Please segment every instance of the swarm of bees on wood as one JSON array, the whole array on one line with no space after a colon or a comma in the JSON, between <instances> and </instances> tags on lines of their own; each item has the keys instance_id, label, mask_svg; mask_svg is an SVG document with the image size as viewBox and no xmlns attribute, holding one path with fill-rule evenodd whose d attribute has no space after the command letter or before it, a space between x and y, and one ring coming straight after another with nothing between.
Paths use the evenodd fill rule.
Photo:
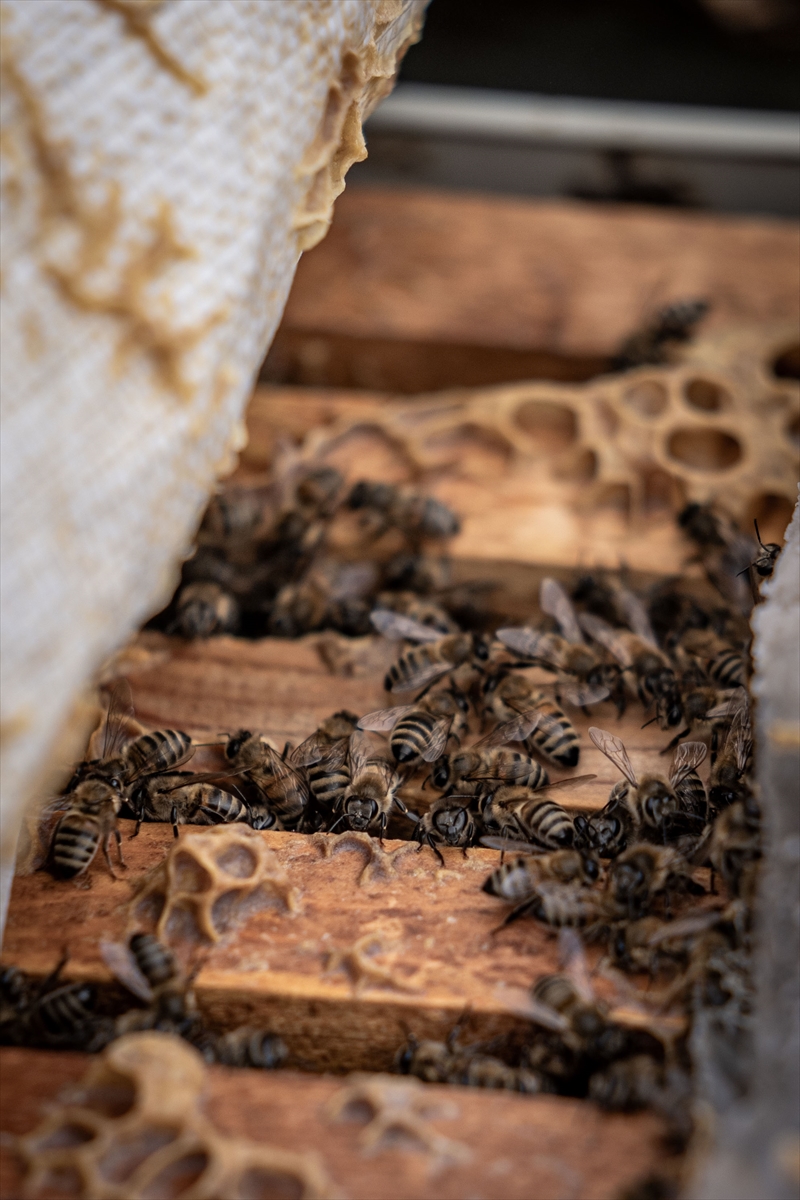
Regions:
<instances>
[{"instance_id":1,"label":"swarm of bees on wood","mask_svg":"<svg viewBox=\"0 0 800 1200\"><path fill-rule=\"evenodd\" d=\"M761 846L759 805L751 779L753 744L749 697L749 613L781 549L750 537L713 506L690 504L677 518L710 585L702 595L683 579L664 580L642 596L627 585L623 572L598 572L540 583L540 616L523 625L499 624L447 578L446 566L428 547L457 533L459 519L438 501L407 489L362 481L347 491L338 472L326 467L293 478L280 505L240 488L214 499L203 522L197 552L161 625L187 638L226 633L296 635L327 627L355 635L371 631L398 642L397 658L385 676L388 706L366 714L337 711L300 745L273 746L263 731L232 728L219 742L221 765L216 773L187 770L196 745L185 731L165 729L126 736L132 709L124 683L112 690L100 754L78 764L64 793L53 803L46 865L58 878L80 880L101 848L112 874L111 841L124 867L118 818L172 825L242 822L260 830L364 833L413 840L444 866L443 849L482 845L502 854L482 888L498 905L497 935L518 919L541 922L558 936L564 971L539 979L518 1006L530 1032L522 1039L463 1046L461 1024L446 1043L410 1039L398 1052L397 1069L428 1081L588 1097L611 1109L655 1108L668 1116L678 1141L688 1136L690 1081L687 1035L696 1012L712 1008L734 1044L749 1037L751 916ZM98 1015L90 987L59 982L59 971L37 988L11 967L3 973L0 1041L93 1049L129 1029L168 1029L193 1042L212 1062L278 1066L287 1052L278 1039L255 1029L214 1036L202 1026L188 980L156 939L139 935L105 956L116 975L144 1006L115 1017ZM632 702L667 736L664 771L638 774L620 738L597 724L588 729L591 740L620 773L603 808L588 814L570 806L567 793L594 775L550 776L580 766L581 740L569 714L606 701L621 715ZM599 971L616 988L616 1003L597 998L585 947L601 947ZM371 559L367 548L387 538L391 554ZM651 977L647 1000L626 975ZM533 682L530 667L546 672L551 682ZM707 783L697 771L709 759Z\"/></svg>"}]
</instances>

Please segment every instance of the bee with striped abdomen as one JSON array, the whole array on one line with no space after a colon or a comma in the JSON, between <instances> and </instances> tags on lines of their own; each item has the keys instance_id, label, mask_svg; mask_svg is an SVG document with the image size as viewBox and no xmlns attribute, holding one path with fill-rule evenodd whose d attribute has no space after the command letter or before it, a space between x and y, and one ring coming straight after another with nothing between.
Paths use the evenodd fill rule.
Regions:
<instances>
[{"instance_id":1,"label":"bee with striped abdomen","mask_svg":"<svg viewBox=\"0 0 800 1200\"><path fill-rule=\"evenodd\" d=\"M541 686L515 673L507 673L498 679L496 675L486 692L490 697L490 710L500 723L524 711L532 710L539 713L539 722L524 743L526 750L532 754L537 754L558 766L567 769L577 766L580 753L579 737L572 723L553 698Z\"/></svg>"},{"instance_id":2,"label":"bee with striped abdomen","mask_svg":"<svg viewBox=\"0 0 800 1200\"><path fill-rule=\"evenodd\" d=\"M648 775L638 780L623 743L606 731L591 726L588 734L596 746L622 773L624 780L614 786L609 802L610 807L625 806L632 829L638 836L667 841L671 821L687 811L684 800L693 796L700 781L695 775L696 769L704 760L707 754L705 743L695 742L682 743L676 750L671 774L668 780L658 775ZM683 799L678 790L684 785ZM688 780L690 785L688 792L685 787Z\"/></svg>"},{"instance_id":3,"label":"bee with striped abdomen","mask_svg":"<svg viewBox=\"0 0 800 1200\"><path fill-rule=\"evenodd\" d=\"M132 789L128 803L138 821L134 836L138 833L142 821L169 822L173 825L173 835L178 838L178 824L208 825L235 822L250 822L249 807L242 798L218 787L212 781L219 780L219 774L200 775L187 772L173 772L168 774L148 776Z\"/></svg>"},{"instance_id":4,"label":"bee with striped abdomen","mask_svg":"<svg viewBox=\"0 0 800 1200\"><path fill-rule=\"evenodd\" d=\"M660 727L666 729L676 725L681 721L682 713L675 671L669 657L659 648L654 639L643 636L643 629L639 633L624 629L615 629L602 619L591 613L581 613L580 620L581 627L614 657L620 665L631 696L647 707L654 702Z\"/></svg>"},{"instance_id":5,"label":"bee with striped abdomen","mask_svg":"<svg viewBox=\"0 0 800 1200\"><path fill-rule=\"evenodd\" d=\"M398 692L413 691L427 686L459 666L475 659L484 660L488 657L488 651L482 640L469 633L460 633L444 636L437 630L397 613L384 609L374 609L371 615L372 624L386 637L409 640L420 644L404 653L387 673L383 684L387 691Z\"/></svg>"},{"instance_id":6,"label":"bee with striped abdomen","mask_svg":"<svg viewBox=\"0 0 800 1200\"><path fill-rule=\"evenodd\" d=\"M483 885L483 891L516 905L534 894L536 887L543 882L555 882L564 884L577 883L589 886L599 879L600 868L596 858L591 852L566 849L541 854L539 847L528 845L525 853L502 864L492 872ZM481 844L491 848L517 850L526 843L507 843L505 839L490 836L481 839Z\"/></svg>"},{"instance_id":7,"label":"bee with striped abdomen","mask_svg":"<svg viewBox=\"0 0 800 1200\"><path fill-rule=\"evenodd\" d=\"M306 755L299 746L293 751L286 747L282 757L260 734L246 730L240 730L228 738L225 755L237 772L255 786L262 801L250 803L250 809L261 828L268 828L269 813L287 828L297 827L303 820L308 807L311 794L306 770L299 759Z\"/></svg>"},{"instance_id":8,"label":"bee with striped abdomen","mask_svg":"<svg viewBox=\"0 0 800 1200\"><path fill-rule=\"evenodd\" d=\"M358 728L381 733L391 733L389 745L396 762L406 767L415 767L436 761L444 754L449 737L453 735L460 744L460 735L466 728L467 701L461 694L442 689L428 694L416 704L398 706L369 713L359 720Z\"/></svg>"},{"instance_id":9,"label":"bee with striped abdomen","mask_svg":"<svg viewBox=\"0 0 800 1200\"><path fill-rule=\"evenodd\" d=\"M110 837L115 836L120 866L125 866L121 849L121 836L117 827L117 816L121 808L122 798L119 787L98 778L87 778L57 802L68 809L55 826L51 841L51 856L56 873L65 878L75 879L86 872L101 845L110 874L115 878L109 851Z\"/></svg>"},{"instance_id":10,"label":"bee with striped abdomen","mask_svg":"<svg viewBox=\"0 0 800 1200\"><path fill-rule=\"evenodd\" d=\"M408 810L397 794L404 779L399 775L391 758L364 731L356 731L350 739L350 782L339 804L340 814L331 831L343 820L354 831L368 831L376 826L382 839L384 835L390 814L395 807L403 814Z\"/></svg>"},{"instance_id":11,"label":"bee with striped abdomen","mask_svg":"<svg viewBox=\"0 0 800 1200\"><path fill-rule=\"evenodd\" d=\"M462 780L468 784L484 784L487 780L499 784L512 783L531 788L540 788L550 783L546 770L526 753L509 747L509 742L522 741L530 735L541 717L534 709L520 714L500 725L469 748L459 750L438 759L431 774L433 785L441 790L462 785Z\"/></svg>"},{"instance_id":12,"label":"bee with striped abdomen","mask_svg":"<svg viewBox=\"0 0 800 1200\"><path fill-rule=\"evenodd\" d=\"M539 631L528 627L510 627L497 630L496 637L508 650L533 664L557 671L561 677L558 687L558 694L563 695L570 704L581 707L606 699L610 695L619 703L620 681L620 669L586 644L572 604L562 586L550 577L542 581L540 592L540 608L555 619L560 629L560 634Z\"/></svg>"}]
</instances>

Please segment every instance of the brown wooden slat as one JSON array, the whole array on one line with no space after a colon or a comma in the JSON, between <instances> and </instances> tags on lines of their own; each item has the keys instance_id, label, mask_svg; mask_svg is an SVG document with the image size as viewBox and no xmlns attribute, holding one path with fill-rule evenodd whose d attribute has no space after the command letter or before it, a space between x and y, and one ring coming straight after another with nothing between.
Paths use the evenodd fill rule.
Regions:
<instances>
[{"instance_id":1,"label":"brown wooden slat","mask_svg":"<svg viewBox=\"0 0 800 1200\"><path fill-rule=\"evenodd\" d=\"M373 1154L362 1148L364 1121L336 1121L327 1108L347 1083L339 1079L309 1077L290 1072L266 1074L211 1068L208 1073L205 1112L221 1132L301 1152L312 1151L319 1155L333 1181L352 1200L462 1200L470 1196L486 1200L529 1200L533 1196L556 1200L614 1200L626 1186L657 1169L669 1171L671 1164L660 1143L661 1123L652 1114L606 1115L588 1103L555 1097L532 1097L430 1085L424 1092L432 1110L431 1129L466 1148L465 1162L443 1162L409 1143L380 1144ZM37 1126L42 1106L56 1099L58 1092L81 1079L90 1061L84 1056L3 1048L0 1052L0 1123L4 1132L21 1136ZM22 1193L21 1169L12 1148L0 1148L0 1198L14 1200Z\"/></svg>"},{"instance_id":2,"label":"brown wooden slat","mask_svg":"<svg viewBox=\"0 0 800 1200\"><path fill-rule=\"evenodd\" d=\"M795 222L668 211L624 205L590 205L577 202L544 202L433 191L362 188L346 191L338 200L332 228L324 241L302 258L284 316L284 329L361 337L541 349L557 355L608 355L643 317L671 299L704 296L714 305L707 327L719 323L797 318L800 307L797 285L798 228Z\"/></svg>"}]
</instances>

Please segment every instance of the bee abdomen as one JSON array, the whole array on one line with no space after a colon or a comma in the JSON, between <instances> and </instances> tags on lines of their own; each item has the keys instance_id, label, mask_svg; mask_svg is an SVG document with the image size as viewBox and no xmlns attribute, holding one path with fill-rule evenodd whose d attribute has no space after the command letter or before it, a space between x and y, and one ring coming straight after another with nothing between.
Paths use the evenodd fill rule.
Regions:
<instances>
[{"instance_id":1,"label":"bee abdomen","mask_svg":"<svg viewBox=\"0 0 800 1200\"><path fill-rule=\"evenodd\" d=\"M716 655L707 666L710 677L723 688L730 688L747 685L747 678L745 662L742 655L732 650L726 650Z\"/></svg>"},{"instance_id":2,"label":"bee abdomen","mask_svg":"<svg viewBox=\"0 0 800 1200\"><path fill-rule=\"evenodd\" d=\"M153 988L157 987L173 978L176 972L175 962L171 952L160 943L154 936L147 934L135 934L130 941L130 948L142 973Z\"/></svg>"},{"instance_id":3,"label":"bee abdomen","mask_svg":"<svg viewBox=\"0 0 800 1200\"><path fill-rule=\"evenodd\" d=\"M578 735L571 723L563 713L556 718L558 722L558 729L539 728L533 731L526 743L530 749L565 768L570 768L578 765L580 750Z\"/></svg>"},{"instance_id":4,"label":"bee abdomen","mask_svg":"<svg viewBox=\"0 0 800 1200\"><path fill-rule=\"evenodd\" d=\"M125 756L135 772L146 769L151 773L165 772L185 759L192 745L192 740L189 734L174 730L160 730L140 736L126 748Z\"/></svg>"},{"instance_id":5,"label":"bee abdomen","mask_svg":"<svg viewBox=\"0 0 800 1200\"><path fill-rule=\"evenodd\" d=\"M574 824L568 813L559 805L552 801L544 800L525 807L521 815L522 822L526 830L538 841L547 846L560 847L572 845L575 834Z\"/></svg>"},{"instance_id":6,"label":"bee abdomen","mask_svg":"<svg viewBox=\"0 0 800 1200\"><path fill-rule=\"evenodd\" d=\"M323 763L318 763L308 768L309 786L314 796L319 803L328 807L334 806L343 795L350 782L349 774L343 771L331 772L327 771Z\"/></svg>"},{"instance_id":7,"label":"bee abdomen","mask_svg":"<svg viewBox=\"0 0 800 1200\"><path fill-rule=\"evenodd\" d=\"M42 999L32 1013L32 1024L37 1031L51 1039L62 1038L74 1033L92 1019L92 1008L94 1000L93 988L85 984L74 983L63 986Z\"/></svg>"},{"instance_id":8,"label":"bee abdomen","mask_svg":"<svg viewBox=\"0 0 800 1200\"><path fill-rule=\"evenodd\" d=\"M390 740L390 747L395 760L399 763L409 764L420 761L436 722L436 718L430 714L420 711L409 714L400 720L395 727Z\"/></svg>"},{"instance_id":9,"label":"bee abdomen","mask_svg":"<svg viewBox=\"0 0 800 1200\"><path fill-rule=\"evenodd\" d=\"M217 1062L223 1065L261 1069L275 1069L283 1063L287 1056L287 1048L280 1038L250 1027L242 1027L220 1037L217 1043L215 1057Z\"/></svg>"},{"instance_id":10,"label":"bee abdomen","mask_svg":"<svg viewBox=\"0 0 800 1200\"><path fill-rule=\"evenodd\" d=\"M200 802L203 809L207 809L218 816L223 822L230 823L240 821L246 821L248 817L247 807L242 800L213 786L202 794ZM214 820L200 810L193 819L195 823L207 823Z\"/></svg>"},{"instance_id":11,"label":"bee abdomen","mask_svg":"<svg viewBox=\"0 0 800 1200\"><path fill-rule=\"evenodd\" d=\"M77 875L87 868L96 853L100 838L100 831L95 821L79 814L68 814L62 818L56 829L53 842L53 860L60 874L69 878Z\"/></svg>"}]
</instances>

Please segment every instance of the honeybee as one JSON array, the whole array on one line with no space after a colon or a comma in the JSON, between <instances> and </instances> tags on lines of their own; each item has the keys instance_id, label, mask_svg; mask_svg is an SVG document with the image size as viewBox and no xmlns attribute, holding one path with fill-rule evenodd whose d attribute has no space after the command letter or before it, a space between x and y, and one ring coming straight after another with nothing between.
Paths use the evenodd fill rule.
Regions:
<instances>
[{"instance_id":1,"label":"honeybee","mask_svg":"<svg viewBox=\"0 0 800 1200\"><path fill-rule=\"evenodd\" d=\"M512 1068L500 1058L480 1052L477 1047L458 1047L452 1033L446 1043L429 1040L418 1041L413 1035L409 1035L407 1044L397 1056L397 1068L403 1074L409 1074L426 1082L515 1091L532 1094L554 1090L542 1074L523 1067Z\"/></svg>"},{"instance_id":2,"label":"honeybee","mask_svg":"<svg viewBox=\"0 0 800 1200\"><path fill-rule=\"evenodd\" d=\"M437 761L445 751L450 736L455 736L458 742L467 724L468 703L463 695L447 690L438 690L427 695L416 704L398 706L369 713L359 720L358 725L360 729L383 733L391 732L389 745L396 762L409 768Z\"/></svg>"},{"instance_id":3,"label":"honeybee","mask_svg":"<svg viewBox=\"0 0 800 1200\"><path fill-rule=\"evenodd\" d=\"M340 802L341 814L330 830L343 821L353 830L366 831L377 825L383 838L392 809L397 808L402 814L408 810L397 794L404 780L397 772L392 761L376 746L367 733L356 731L350 739L350 772L351 780Z\"/></svg>"},{"instance_id":4,"label":"honeybee","mask_svg":"<svg viewBox=\"0 0 800 1200\"><path fill-rule=\"evenodd\" d=\"M528 755L518 750L509 748L507 742L522 741L529 736L539 719L539 714L532 710L505 722L467 749L460 749L436 761L431 776L433 785L441 790L454 786L463 786L463 782L480 785L489 780L500 784L514 782L529 788L540 788L549 784L549 778L545 769Z\"/></svg>"},{"instance_id":5,"label":"honeybee","mask_svg":"<svg viewBox=\"0 0 800 1200\"><path fill-rule=\"evenodd\" d=\"M734 801L719 815L714 823L710 841L709 856L714 871L720 875L729 893L751 905L754 899L757 865L761 856L760 815L754 798Z\"/></svg>"},{"instance_id":6,"label":"honeybee","mask_svg":"<svg viewBox=\"0 0 800 1200\"><path fill-rule=\"evenodd\" d=\"M483 884L483 891L513 904L523 902L533 895L537 886L544 881L565 884L576 883L589 886L599 878L599 864L592 853L573 849L559 850L544 854L540 853L538 847L528 846L530 852L509 860L501 865L492 872ZM503 839L491 837L481 838L481 843L492 848L506 849ZM514 849L525 843L512 843L509 849Z\"/></svg>"},{"instance_id":7,"label":"honeybee","mask_svg":"<svg viewBox=\"0 0 800 1200\"><path fill-rule=\"evenodd\" d=\"M691 778L707 754L707 747L701 742L687 742L677 747L669 780L657 775L649 775L638 780L623 743L608 732L591 726L588 734L597 747L623 774L625 782L615 785L611 799L615 804L624 804L628 810L633 828L642 836L656 836L666 841L670 821L682 812L686 812L700 782L698 777ZM687 780L691 784L687 791Z\"/></svg>"},{"instance_id":8,"label":"honeybee","mask_svg":"<svg viewBox=\"0 0 800 1200\"><path fill-rule=\"evenodd\" d=\"M670 889L677 888L704 896L704 889L692 881L690 864L672 847L659 847L647 842L640 842L631 846L616 858L609 868L608 892L615 905L630 918L644 915L656 897Z\"/></svg>"},{"instance_id":9,"label":"honeybee","mask_svg":"<svg viewBox=\"0 0 800 1200\"><path fill-rule=\"evenodd\" d=\"M533 710L539 713L540 720L524 743L527 752L536 754L565 769L573 768L578 764L580 752L579 737L572 723L563 711L543 689L529 680L514 673L509 673L493 679L489 686L491 710L500 723L524 711Z\"/></svg>"},{"instance_id":10,"label":"honeybee","mask_svg":"<svg viewBox=\"0 0 800 1200\"><path fill-rule=\"evenodd\" d=\"M757 520L754 519L756 537L761 551L752 563L751 567L761 579L770 578L782 549L779 544L773 543L764 544L761 538Z\"/></svg>"},{"instance_id":11,"label":"honeybee","mask_svg":"<svg viewBox=\"0 0 800 1200\"><path fill-rule=\"evenodd\" d=\"M680 643L681 649L702 660L709 679L720 687L727 689L747 686L749 672L746 654L710 630L690 630L685 634Z\"/></svg>"},{"instance_id":12,"label":"honeybee","mask_svg":"<svg viewBox=\"0 0 800 1200\"><path fill-rule=\"evenodd\" d=\"M672 342L683 342L689 340L694 334L695 327L709 310L709 303L704 300L684 300L673 302L665 306L625 340L614 359L614 369L625 370L642 365L668 362L667 346Z\"/></svg>"},{"instance_id":13,"label":"honeybee","mask_svg":"<svg viewBox=\"0 0 800 1200\"><path fill-rule=\"evenodd\" d=\"M294 637L330 625L352 636L370 632L369 618L370 605L365 598L372 590L377 580L377 567L369 562L338 563L330 559L319 559L309 569L301 580L287 583L279 590L272 604L268 624L270 632L275 636Z\"/></svg>"},{"instance_id":14,"label":"honeybee","mask_svg":"<svg viewBox=\"0 0 800 1200\"><path fill-rule=\"evenodd\" d=\"M242 1026L213 1038L213 1061L219 1064L232 1067L271 1070L276 1069L284 1063L288 1055L287 1048L281 1038L257 1028L249 1026Z\"/></svg>"},{"instance_id":15,"label":"honeybee","mask_svg":"<svg viewBox=\"0 0 800 1200\"><path fill-rule=\"evenodd\" d=\"M547 578L542 581L540 592L540 607L554 617L561 630L561 634L541 632L527 627L510 627L497 630L496 637L508 649L522 658L560 673L559 694L564 696L570 704L581 707L604 700L613 692L616 699L619 689L620 671L616 665L608 662L586 644L571 603L562 586L552 579Z\"/></svg>"},{"instance_id":16,"label":"honeybee","mask_svg":"<svg viewBox=\"0 0 800 1200\"><path fill-rule=\"evenodd\" d=\"M425 844L429 845L443 866L444 859L436 843L464 849L474 842L476 831L475 820L470 808L472 797L467 796L447 795L438 798L420 819L408 812L409 818L416 821L414 837L420 841L420 849Z\"/></svg>"},{"instance_id":17,"label":"honeybee","mask_svg":"<svg viewBox=\"0 0 800 1200\"><path fill-rule=\"evenodd\" d=\"M630 972L644 971L653 976L657 974L663 958L674 964L683 963L687 960L695 937L705 932L720 921L719 911L703 910L687 914L677 920L666 921L656 916L646 916L633 921L622 921L612 930L609 942L609 949L615 963Z\"/></svg>"},{"instance_id":18,"label":"honeybee","mask_svg":"<svg viewBox=\"0 0 800 1200\"><path fill-rule=\"evenodd\" d=\"M668 657L654 642L633 631L613 628L601 618L591 613L581 613L580 623L587 633L614 656L623 669L623 678L627 681L630 693L646 707L655 702L659 725L665 729L680 723L682 713L675 671Z\"/></svg>"},{"instance_id":19,"label":"honeybee","mask_svg":"<svg viewBox=\"0 0 800 1200\"><path fill-rule=\"evenodd\" d=\"M384 681L386 691L399 692L410 691L427 686L460 665L468 662L475 657L486 660L489 652L481 640L468 633L459 633L442 637L439 631L403 615L384 609L374 609L370 618L373 624L384 636L415 641L422 644L405 652L389 670Z\"/></svg>"},{"instance_id":20,"label":"honeybee","mask_svg":"<svg viewBox=\"0 0 800 1200\"><path fill-rule=\"evenodd\" d=\"M237 772L254 785L262 797L263 804L252 803L251 808L259 828L269 828L269 814L278 819L287 828L296 827L304 818L310 799L310 788L301 757L301 746L292 752L286 747L283 758L260 734L245 730L240 730L228 738L225 755Z\"/></svg>"},{"instance_id":21,"label":"honeybee","mask_svg":"<svg viewBox=\"0 0 800 1200\"><path fill-rule=\"evenodd\" d=\"M296 748L292 755L293 764L304 767L310 790L318 808L325 813L333 811L338 805L350 781L348 765L349 739L359 723L355 714L343 710L325 719L314 733Z\"/></svg>"},{"instance_id":22,"label":"honeybee","mask_svg":"<svg viewBox=\"0 0 800 1200\"><path fill-rule=\"evenodd\" d=\"M175 616L167 631L189 639L197 639L236 632L240 620L239 606L235 597L217 582L204 581L188 583L180 589L176 602Z\"/></svg>"},{"instance_id":23,"label":"honeybee","mask_svg":"<svg viewBox=\"0 0 800 1200\"><path fill-rule=\"evenodd\" d=\"M732 519L720 509L696 503L689 503L678 516L678 525L697 547L697 555L709 580L727 602L733 605L740 613L747 615L752 609L754 596L749 581L742 576L750 574L749 568L756 548L751 538L743 533Z\"/></svg>"},{"instance_id":24,"label":"honeybee","mask_svg":"<svg viewBox=\"0 0 800 1200\"><path fill-rule=\"evenodd\" d=\"M105 941L100 943L101 954L106 964L118 979L136 996L147 1005L147 1009L132 1009L116 1019L116 1036L150 1029L172 1033L191 1041L202 1037L202 1025L198 1012L190 977L186 977L179 969L172 953L152 935L144 933L133 934L127 945Z\"/></svg>"},{"instance_id":25,"label":"honeybee","mask_svg":"<svg viewBox=\"0 0 800 1200\"><path fill-rule=\"evenodd\" d=\"M125 865L121 848L121 836L117 826L117 816L121 808L122 798L118 781L107 782L97 778L87 778L62 799L69 806L56 825L51 838L51 856L56 873L65 878L74 879L86 872L101 845L110 874L116 879L111 862L109 847L111 836L115 836L120 867Z\"/></svg>"},{"instance_id":26,"label":"honeybee","mask_svg":"<svg viewBox=\"0 0 800 1200\"><path fill-rule=\"evenodd\" d=\"M378 610L396 612L422 625L438 631L440 636L459 633L459 627L441 605L428 597L417 595L414 591L379 592L376 598L376 606Z\"/></svg>"},{"instance_id":27,"label":"honeybee","mask_svg":"<svg viewBox=\"0 0 800 1200\"><path fill-rule=\"evenodd\" d=\"M504 786L498 788L486 798L481 807L481 815L486 831L497 830L503 836L533 841L540 846L550 849L561 849L572 846L577 838L573 819L563 807L539 794L542 789L535 790L522 786Z\"/></svg>"},{"instance_id":28,"label":"honeybee","mask_svg":"<svg viewBox=\"0 0 800 1200\"><path fill-rule=\"evenodd\" d=\"M182 731L166 729L143 733L131 739L126 735L133 718L133 708L129 684L123 679L115 684L111 694L104 724L102 748L99 758L86 759L79 763L66 789L67 795L82 782L91 778L104 780L120 790L141 776L173 770L186 762L194 754L195 746L190 735Z\"/></svg>"},{"instance_id":29,"label":"honeybee","mask_svg":"<svg viewBox=\"0 0 800 1200\"><path fill-rule=\"evenodd\" d=\"M65 984L61 982L61 973L67 961L65 956L50 975L37 986L14 967L3 969L3 1001L4 1017L0 1030L0 1040L6 1044L31 1045L54 1049L98 1052L113 1036L113 1022L96 1015L96 992L90 984L77 982Z\"/></svg>"},{"instance_id":30,"label":"honeybee","mask_svg":"<svg viewBox=\"0 0 800 1200\"><path fill-rule=\"evenodd\" d=\"M604 808L589 817L582 832L584 840L603 858L614 858L625 849L629 839L636 834L636 824L631 812L621 798L619 784L612 791L611 797Z\"/></svg>"},{"instance_id":31,"label":"honeybee","mask_svg":"<svg viewBox=\"0 0 800 1200\"><path fill-rule=\"evenodd\" d=\"M739 691L730 701L731 720L723 745L712 767L709 782L709 800L713 808L718 812L740 799L744 799L751 793L745 779L753 747L748 697L744 691Z\"/></svg>"},{"instance_id":32,"label":"honeybee","mask_svg":"<svg viewBox=\"0 0 800 1200\"><path fill-rule=\"evenodd\" d=\"M432 497L390 484L370 481L360 481L354 485L347 498L347 504L352 509L368 509L373 516L374 536L379 536L387 529L393 527L399 529L412 543L427 539L442 539L454 537L460 530L460 520L446 505Z\"/></svg>"},{"instance_id":33,"label":"honeybee","mask_svg":"<svg viewBox=\"0 0 800 1200\"><path fill-rule=\"evenodd\" d=\"M250 811L243 799L214 785L210 780L218 780L218 774L203 775L186 772L175 772L162 775L148 776L132 789L127 801L138 822L133 836L137 836L142 821L171 822L174 835L178 838L178 824L191 824L208 825L233 822L250 822Z\"/></svg>"},{"instance_id":34,"label":"honeybee","mask_svg":"<svg viewBox=\"0 0 800 1200\"><path fill-rule=\"evenodd\" d=\"M640 1054L616 1061L591 1076L589 1083L589 1098L604 1108L615 1111L635 1111L642 1108L654 1106L661 1097L664 1085L664 1068L650 1055Z\"/></svg>"}]
</instances>

